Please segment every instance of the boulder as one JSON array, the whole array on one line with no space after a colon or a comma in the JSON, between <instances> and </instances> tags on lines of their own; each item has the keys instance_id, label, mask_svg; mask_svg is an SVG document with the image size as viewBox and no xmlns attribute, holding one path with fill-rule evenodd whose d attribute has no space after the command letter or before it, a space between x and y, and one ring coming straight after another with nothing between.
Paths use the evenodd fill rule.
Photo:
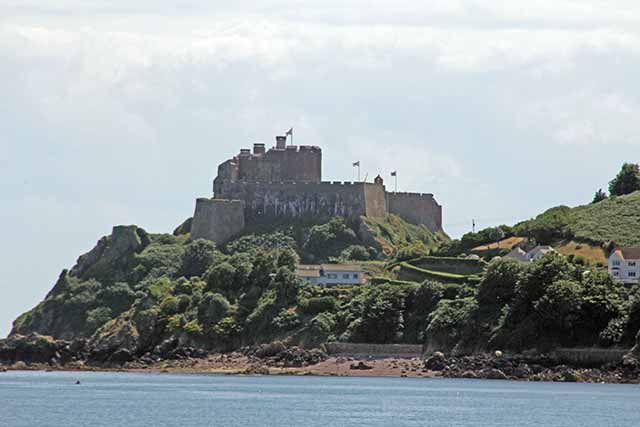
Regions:
<instances>
[{"instance_id":1,"label":"boulder","mask_svg":"<svg viewBox=\"0 0 640 427\"><path fill-rule=\"evenodd\" d=\"M81 277L99 263L107 265L112 264L134 253L140 252L150 243L149 238L146 232L142 229L134 225L121 225L113 227L111 235L103 237L98 241L95 247L85 254L80 256L77 261L75 266L71 269L70 274L77 277Z\"/></svg>"},{"instance_id":2,"label":"boulder","mask_svg":"<svg viewBox=\"0 0 640 427\"><path fill-rule=\"evenodd\" d=\"M71 358L71 353L69 350L69 342L56 340L51 337L33 333L28 335L12 335L4 340L0 340L0 360L6 364L18 362L33 363L62 363Z\"/></svg>"},{"instance_id":3,"label":"boulder","mask_svg":"<svg viewBox=\"0 0 640 427\"><path fill-rule=\"evenodd\" d=\"M368 365L362 361L357 362L359 363L354 363L350 365L350 369L353 370L368 370L373 369L373 367L369 365Z\"/></svg>"},{"instance_id":4,"label":"boulder","mask_svg":"<svg viewBox=\"0 0 640 427\"><path fill-rule=\"evenodd\" d=\"M496 380L505 380L509 378L505 375L505 373L498 369L493 368L483 371L482 374L483 378L487 379Z\"/></svg>"}]
</instances>

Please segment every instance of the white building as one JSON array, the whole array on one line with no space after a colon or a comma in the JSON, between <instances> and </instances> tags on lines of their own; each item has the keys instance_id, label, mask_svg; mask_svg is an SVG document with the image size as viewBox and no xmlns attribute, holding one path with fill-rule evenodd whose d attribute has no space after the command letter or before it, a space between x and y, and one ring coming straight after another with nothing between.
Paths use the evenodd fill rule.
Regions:
<instances>
[{"instance_id":1,"label":"white building","mask_svg":"<svg viewBox=\"0 0 640 427\"><path fill-rule=\"evenodd\" d=\"M297 270L297 276L311 284L326 285L351 284L364 284L364 274L361 266L349 264L322 264L320 265L298 265Z\"/></svg>"},{"instance_id":2,"label":"white building","mask_svg":"<svg viewBox=\"0 0 640 427\"><path fill-rule=\"evenodd\" d=\"M511 258L524 262L533 262L538 259L542 257L546 254L550 252L556 252L551 246L537 246L527 252L519 247L515 247L505 256Z\"/></svg>"},{"instance_id":3,"label":"white building","mask_svg":"<svg viewBox=\"0 0 640 427\"><path fill-rule=\"evenodd\" d=\"M519 261L525 262L527 261L526 252L522 249L521 248L516 246L517 247L513 248L507 255L504 255L509 258L512 258Z\"/></svg>"},{"instance_id":4,"label":"white building","mask_svg":"<svg viewBox=\"0 0 640 427\"><path fill-rule=\"evenodd\" d=\"M532 249L526 253L526 258L529 262L533 262L542 257L546 254L550 252L555 252L555 250L550 246L541 246L539 245Z\"/></svg>"},{"instance_id":5,"label":"white building","mask_svg":"<svg viewBox=\"0 0 640 427\"><path fill-rule=\"evenodd\" d=\"M638 283L640 278L640 246L634 247L615 248L610 254L608 260L608 271L612 278L616 281L624 283Z\"/></svg>"}]
</instances>

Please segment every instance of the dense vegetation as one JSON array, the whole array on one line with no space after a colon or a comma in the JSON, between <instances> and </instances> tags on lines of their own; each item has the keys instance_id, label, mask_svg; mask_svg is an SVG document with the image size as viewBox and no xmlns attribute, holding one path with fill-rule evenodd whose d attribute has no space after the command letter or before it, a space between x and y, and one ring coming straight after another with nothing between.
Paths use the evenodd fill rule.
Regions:
<instances>
[{"instance_id":1,"label":"dense vegetation","mask_svg":"<svg viewBox=\"0 0 640 427\"><path fill-rule=\"evenodd\" d=\"M594 203L574 208L559 206L514 226L491 227L452 241L443 233L431 233L426 227L412 225L393 215L380 219L363 218L353 224L337 217L326 223L310 217L252 226L241 236L221 247L204 240L190 240L188 219L171 234L149 234L137 226L116 226L112 234L103 238L68 271L63 271L52 290L38 306L16 319L12 334L38 333L64 339L88 338L95 357L107 359L122 349L139 356L147 352L165 352L184 346L222 351L275 340L312 347L328 341L423 344L430 349L470 352L499 348L508 350L545 349L557 346L631 346L640 327L640 292L637 287L613 283L605 270L579 256L550 253L531 265L497 257L509 249L490 244L510 238L526 245L565 242L576 249L583 242L594 247L640 244L640 190L626 194L634 186L635 169L626 164L611 184L609 198L601 192ZM297 263L359 262L373 279L368 285L324 288L301 283L294 273ZM477 247L487 245L482 258L465 256Z\"/></svg>"}]
</instances>

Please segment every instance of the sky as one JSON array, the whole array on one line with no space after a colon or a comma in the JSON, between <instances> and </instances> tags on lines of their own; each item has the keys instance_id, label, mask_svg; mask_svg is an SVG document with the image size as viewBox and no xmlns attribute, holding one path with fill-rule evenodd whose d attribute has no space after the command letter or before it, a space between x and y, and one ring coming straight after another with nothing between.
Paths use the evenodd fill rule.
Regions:
<instances>
[{"instance_id":1,"label":"sky","mask_svg":"<svg viewBox=\"0 0 640 427\"><path fill-rule=\"evenodd\" d=\"M238 1L188 0L176 4L162 0L60 0L56 1L0 0L0 219L3 243L0 247L0 336L7 335L14 318L42 300L63 268L68 268L116 224L136 224L151 232L169 232L193 213L196 197L209 197L217 165L255 142L273 143L274 136L293 126L295 143L322 146L326 180L354 180L352 163L359 160L369 179L380 173L393 185L389 173L397 169L399 190L433 193L443 208L444 229L455 238L470 230L473 218L479 228L527 219L553 206L589 203L596 189L605 187L624 161L640 162L640 3L634 0L531 0L342 1Z\"/></svg>"}]
</instances>

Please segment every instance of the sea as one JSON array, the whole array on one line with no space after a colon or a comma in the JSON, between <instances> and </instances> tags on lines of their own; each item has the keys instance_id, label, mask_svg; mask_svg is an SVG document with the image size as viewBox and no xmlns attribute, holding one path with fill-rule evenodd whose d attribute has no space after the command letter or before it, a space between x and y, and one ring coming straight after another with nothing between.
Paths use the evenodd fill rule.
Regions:
<instances>
[{"instance_id":1,"label":"sea","mask_svg":"<svg viewBox=\"0 0 640 427\"><path fill-rule=\"evenodd\" d=\"M95 372L51 372L11 371L0 374L0 426L14 427L51 426L159 426L345 426L561 426L565 427L604 426L640 426L640 386L632 385L525 382L411 378L324 377L300 376L238 376Z\"/></svg>"}]
</instances>

